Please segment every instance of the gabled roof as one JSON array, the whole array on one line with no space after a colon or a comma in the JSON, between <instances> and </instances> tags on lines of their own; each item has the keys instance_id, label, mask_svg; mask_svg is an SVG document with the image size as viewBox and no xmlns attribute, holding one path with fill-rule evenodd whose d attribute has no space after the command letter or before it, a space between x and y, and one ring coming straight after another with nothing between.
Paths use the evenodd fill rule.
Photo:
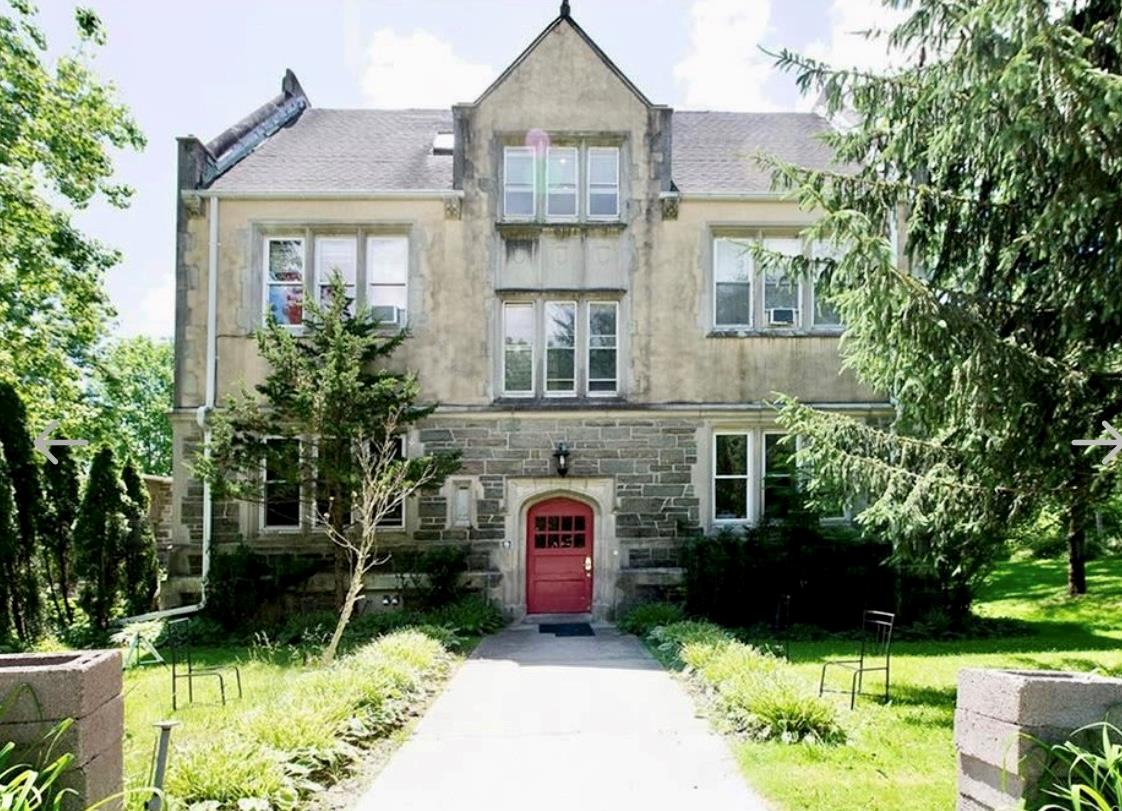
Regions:
<instances>
[{"instance_id":1,"label":"gabled roof","mask_svg":"<svg viewBox=\"0 0 1122 811\"><path fill-rule=\"evenodd\" d=\"M477 105L485 99L512 74L546 38L562 25L569 25L615 76L646 106L655 106L612 61L570 15L568 0L561 3L561 12L492 83L472 104Z\"/></svg>"}]
</instances>

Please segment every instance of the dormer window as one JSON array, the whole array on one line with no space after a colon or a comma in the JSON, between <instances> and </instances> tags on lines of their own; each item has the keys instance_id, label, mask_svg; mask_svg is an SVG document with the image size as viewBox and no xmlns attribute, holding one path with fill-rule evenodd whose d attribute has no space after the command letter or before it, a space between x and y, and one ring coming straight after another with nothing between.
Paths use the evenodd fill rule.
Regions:
<instances>
[{"instance_id":1,"label":"dormer window","mask_svg":"<svg viewBox=\"0 0 1122 811\"><path fill-rule=\"evenodd\" d=\"M617 222L621 216L621 183L620 150L619 146L602 146L579 140L562 139L548 146L506 146L503 154L502 219L507 222L522 222L542 220L546 222Z\"/></svg>"}]
</instances>

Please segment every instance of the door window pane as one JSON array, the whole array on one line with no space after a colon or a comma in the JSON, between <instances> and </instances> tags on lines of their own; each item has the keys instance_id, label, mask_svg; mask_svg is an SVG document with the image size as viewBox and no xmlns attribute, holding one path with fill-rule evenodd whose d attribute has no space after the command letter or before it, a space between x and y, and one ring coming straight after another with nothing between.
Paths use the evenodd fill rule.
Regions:
<instances>
[{"instance_id":1,"label":"door window pane","mask_svg":"<svg viewBox=\"0 0 1122 811\"><path fill-rule=\"evenodd\" d=\"M546 208L548 216L559 218L575 218L577 214L578 154L575 148L562 148L550 147L547 154L547 187Z\"/></svg>"},{"instance_id":2,"label":"door window pane","mask_svg":"<svg viewBox=\"0 0 1122 811\"><path fill-rule=\"evenodd\" d=\"M535 213L535 197L534 150L529 147L507 147L504 151L504 217L508 219L531 219Z\"/></svg>"},{"instance_id":3,"label":"door window pane","mask_svg":"<svg viewBox=\"0 0 1122 811\"><path fill-rule=\"evenodd\" d=\"M534 305L528 304L504 304L504 392L508 394L527 395L533 394L534 315Z\"/></svg>"},{"instance_id":4,"label":"door window pane","mask_svg":"<svg viewBox=\"0 0 1122 811\"><path fill-rule=\"evenodd\" d=\"M326 305L329 299L332 280L335 274L341 275L346 288L346 295L353 304L355 293L357 262L357 251L355 238L351 237L341 238L327 237L315 239L315 276L319 291L319 300L322 305Z\"/></svg>"},{"instance_id":5,"label":"door window pane","mask_svg":"<svg viewBox=\"0 0 1122 811\"><path fill-rule=\"evenodd\" d=\"M715 326L751 326L752 298L752 260L746 243L734 239L721 238L714 240Z\"/></svg>"},{"instance_id":6,"label":"door window pane","mask_svg":"<svg viewBox=\"0 0 1122 811\"><path fill-rule=\"evenodd\" d=\"M293 326L302 324L304 284L304 244L303 239L266 239L266 316L271 315L279 324Z\"/></svg>"},{"instance_id":7,"label":"door window pane","mask_svg":"<svg viewBox=\"0 0 1122 811\"><path fill-rule=\"evenodd\" d=\"M588 151L589 176L588 193L588 216L593 219L616 219L619 215L619 148L592 147Z\"/></svg>"},{"instance_id":8,"label":"door window pane","mask_svg":"<svg viewBox=\"0 0 1122 811\"><path fill-rule=\"evenodd\" d=\"M545 309L546 360L546 392L550 394L575 394L575 360L576 304L569 302L546 302Z\"/></svg>"},{"instance_id":9,"label":"door window pane","mask_svg":"<svg viewBox=\"0 0 1122 811\"><path fill-rule=\"evenodd\" d=\"M409 250L408 238L403 236L373 236L367 238L367 261L368 297L367 305L381 323L401 326L405 324L407 307L408 256Z\"/></svg>"},{"instance_id":10,"label":"door window pane","mask_svg":"<svg viewBox=\"0 0 1122 811\"><path fill-rule=\"evenodd\" d=\"M617 339L618 305L614 302L590 302L589 307L588 369L588 389L590 394L599 393L615 393L617 389Z\"/></svg>"}]
</instances>

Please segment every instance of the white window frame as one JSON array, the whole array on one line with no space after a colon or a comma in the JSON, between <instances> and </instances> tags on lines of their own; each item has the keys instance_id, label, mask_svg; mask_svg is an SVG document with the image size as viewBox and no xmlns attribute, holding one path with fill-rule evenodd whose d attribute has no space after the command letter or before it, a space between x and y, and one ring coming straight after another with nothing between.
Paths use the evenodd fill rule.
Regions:
<instances>
[{"instance_id":1,"label":"white window frame","mask_svg":"<svg viewBox=\"0 0 1122 811\"><path fill-rule=\"evenodd\" d=\"M717 430L712 433L711 445L710 498L710 513L714 525L731 527L751 525L755 522L757 511L757 499L753 479L755 475L754 464L757 431L751 429L733 430ZM716 504L716 483L719 479L728 480L745 479L745 518L718 518ZM717 457L718 436L742 436L746 438L745 457L746 470L744 475L718 474Z\"/></svg>"},{"instance_id":2,"label":"white window frame","mask_svg":"<svg viewBox=\"0 0 1122 811\"><path fill-rule=\"evenodd\" d=\"M758 280L759 299L762 316L761 327L778 332L796 331L804 328L811 323L804 311L805 281L801 276L795 284L795 308L770 308L774 309L795 309L795 317L791 324L771 324L767 299L768 270L753 263L754 274ZM807 242L800 237L769 234L765 230L756 240L762 248L768 249L767 242L771 240L787 240L799 243L800 252L796 255L805 257L807 253Z\"/></svg>"},{"instance_id":3,"label":"white window frame","mask_svg":"<svg viewBox=\"0 0 1122 811\"><path fill-rule=\"evenodd\" d=\"M840 332L844 331L845 326L841 319L840 313L837 314L839 319L836 323L818 322L818 284L821 272L815 269L815 277L810 282L810 307L809 318L811 327L821 331L833 331ZM827 243L820 241L810 242L809 253L811 259L834 258L834 252Z\"/></svg>"},{"instance_id":4,"label":"white window frame","mask_svg":"<svg viewBox=\"0 0 1122 811\"><path fill-rule=\"evenodd\" d=\"M766 510L766 487L768 474L767 467L767 437L772 436L785 437L789 435L783 431L765 429L760 431L759 472L758 497L759 508L758 515L760 521L767 519ZM796 457L795 469L791 473L793 487L798 487L798 466ZM798 454L799 438L796 436L794 453Z\"/></svg>"},{"instance_id":5,"label":"white window frame","mask_svg":"<svg viewBox=\"0 0 1122 811\"><path fill-rule=\"evenodd\" d=\"M326 234L314 236L313 265L313 273L317 304L323 307L324 293L328 288L329 282L325 278L327 274L321 272L322 251L323 246L329 243L349 243L353 251L352 260L354 273L352 282L347 285L353 292L352 308L357 305L359 293L358 288L358 253L359 249L357 235L338 235Z\"/></svg>"},{"instance_id":6,"label":"white window frame","mask_svg":"<svg viewBox=\"0 0 1122 811\"><path fill-rule=\"evenodd\" d=\"M544 397L553 398L573 398L578 396L580 372L580 344L579 303L573 300L552 300L548 299L543 302L541 310L541 324L543 371L544 375L542 392ZM549 328L546 322L550 305L567 306L572 307L574 326L573 343L571 349L573 360L573 381L571 390L550 390L548 386L550 377L549 372Z\"/></svg>"},{"instance_id":7,"label":"white window frame","mask_svg":"<svg viewBox=\"0 0 1122 811\"><path fill-rule=\"evenodd\" d=\"M261 459L262 497L259 507L259 527L261 532L281 534L303 532L306 516L305 494L302 480L297 482L298 494L298 519L296 525L271 525L267 523L268 505L268 480L267 458ZM291 441L296 443L299 465L303 463L304 442L300 439L292 437L274 436L267 436L262 439L266 445L272 441Z\"/></svg>"},{"instance_id":8,"label":"white window frame","mask_svg":"<svg viewBox=\"0 0 1122 811\"><path fill-rule=\"evenodd\" d=\"M748 311L749 319L748 323L724 323L718 320L717 270L718 256L718 244L723 242L740 243L750 242L753 238L743 238L731 236L714 236L712 242L711 279L712 301L712 317L714 329L721 330L740 330L753 329L755 324L757 292L759 285L759 274L754 258L748 253L749 268L748 279Z\"/></svg>"},{"instance_id":9,"label":"white window frame","mask_svg":"<svg viewBox=\"0 0 1122 811\"><path fill-rule=\"evenodd\" d=\"M533 221L537 216L537 204L538 190L537 186L536 151L534 147L518 146L505 146L503 153L503 220L508 221ZM531 212L527 214L510 214L508 203L508 194L510 187L509 176L509 162L511 157L516 155L529 155L531 162L531 180L530 184L531 200ZM520 183L518 191L524 191Z\"/></svg>"},{"instance_id":10,"label":"white window frame","mask_svg":"<svg viewBox=\"0 0 1122 811\"><path fill-rule=\"evenodd\" d=\"M405 306L401 308L400 316L396 322L381 322L383 327L403 328L409 324L409 294L410 260L411 242L409 236L404 234L366 234L363 247L365 272L363 299L365 307L372 310L376 305L373 294L376 287L403 287ZM405 249L404 280L401 285L390 285L374 282L370 257L371 245L377 242L403 242Z\"/></svg>"},{"instance_id":11,"label":"white window frame","mask_svg":"<svg viewBox=\"0 0 1122 811\"><path fill-rule=\"evenodd\" d=\"M580 169L580 154L578 148L569 146L558 147L550 146L546 150L544 203L547 221L564 222L574 222L578 220L581 214L580 205L581 174ZM555 153L567 152L571 154L574 170L574 181L572 186L573 214L558 214L550 211L550 199L552 192L553 180L550 174L550 157Z\"/></svg>"},{"instance_id":12,"label":"white window frame","mask_svg":"<svg viewBox=\"0 0 1122 811\"><path fill-rule=\"evenodd\" d=\"M269 293L272 287L300 287L302 291L301 319L299 323L287 324L279 324L284 328L292 330L302 330L304 325L304 309L309 288L308 279L309 273L306 241L304 235L270 235L263 238L262 272L262 324L267 324L272 311ZM270 245L274 242L296 242L300 244L302 259L302 270L300 283L284 282L270 282Z\"/></svg>"},{"instance_id":13,"label":"white window frame","mask_svg":"<svg viewBox=\"0 0 1122 811\"><path fill-rule=\"evenodd\" d=\"M500 338L501 350L500 379L500 387L504 397L517 398L532 398L536 396L537 386L537 377L536 373L538 344L538 313L541 309L535 301L515 300L502 302L502 313ZM529 390L523 391L511 391L506 388L507 346L506 342L507 330L507 310L512 307L524 307L529 308L531 315L531 341L529 349L531 377Z\"/></svg>"},{"instance_id":14,"label":"white window frame","mask_svg":"<svg viewBox=\"0 0 1122 811\"><path fill-rule=\"evenodd\" d=\"M586 303L584 340L585 393L587 397L615 397L619 395L620 385L620 312L619 300L588 300ZM615 354L614 385L613 389L596 391L592 389L591 365L592 319L591 314L593 306L610 306L614 308L615 314L615 343L614 350Z\"/></svg>"},{"instance_id":15,"label":"white window frame","mask_svg":"<svg viewBox=\"0 0 1122 811\"><path fill-rule=\"evenodd\" d=\"M586 174L588 179L585 198L587 217L588 221L619 221L621 214L621 196L620 169L621 156L619 147L607 147L589 146L587 150L588 170ZM592 159L595 154L612 154L615 159L615 180L614 184L616 205L614 213L594 215L591 206L593 187L591 165Z\"/></svg>"}]
</instances>

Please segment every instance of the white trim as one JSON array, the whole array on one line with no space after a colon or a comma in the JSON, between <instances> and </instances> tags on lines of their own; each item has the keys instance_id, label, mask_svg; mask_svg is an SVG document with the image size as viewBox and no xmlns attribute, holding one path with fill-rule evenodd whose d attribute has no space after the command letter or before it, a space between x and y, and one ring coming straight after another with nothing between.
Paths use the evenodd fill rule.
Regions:
<instances>
[{"instance_id":1,"label":"white trim","mask_svg":"<svg viewBox=\"0 0 1122 811\"><path fill-rule=\"evenodd\" d=\"M500 387L504 397L533 398L536 392L536 362L537 314L538 308L536 302L523 300L502 301L501 334L501 352ZM507 330L507 310L511 307L522 307L529 308L531 315L531 340L529 348L531 377L529 390L523 390L511 391L506 388Z\"/></svg>"},{"instance_id":2,"label":"white trim","mask_svg":"<svg viewBox=\"0 0 1122 811\"><path fill-rule=\"evenodd\" d=\"M749 319L747 323L723 323L719 321L717 315L718 302L717 283L718 242L738 243L750 241L736 237L724 236L712 236L711 269L710 279L712 291L712 324L714 330L743 329L753 329L755 320L757 279L758 273L754 259L745 247L749 262L748 277L748 287Z\"/></svg>"},{"instance_id":3,"label":"white trim","mask_svg":"<svg viewBox=\"0 0 1122 811\"><path fill-rule=\"evenodd\" d=\"M585 395L590 398L601 397L617 397L620 390L620 308L618 300L594 300L590 299L586 302L586 311L584 339L584 369ZM592 390L591 365L591 351L592 325L591 310L594 305L599 306L609 305L615 310L615 345L614 349L615 355L614 386L612 390L604 390L596 391Z\"/></svg>"},{"instance_id":4,"label":"white trim","mask_svg":"<svg viewBox=\"0 0 1122 811\"><path fill-rule=\"evenodd\" d=\"M304 531L305 517L305 495L302 481L298 479L297 483L298 493L298 515L296 524L270 525L267 522L268 495L267 446L270 441L288 441L295 442L297 447L298 463L302 469L303 463L303 442L299 438L278 436L267 436L262 438L267 450L261 461L262 487L262 497L259 507L258 528L261 533L278 534L300 533Z\"/></svg>"},{"instance_id":5,"label":"white trim","mask_svg":"<svg viewBox=\"0 0 1122 811\"><path fill-rule=\"evenodd\" d=\"M579 368L578 363L580 343L579 338L579 304L574 300L553 300L545 299L542 306L542 331L543 384L542 395L547 398L572 398L577 396L579 385ZM549 339L548 312L550 305L568 306L572 308L573 320L573 331L571 351L573 358L573 369L572 388L568 390L558 390L550 391L549 386Z\"/></svg>"},{"instance_id":6,"label":"white trim","mask_svg":"<svg viewBox=\"0 0 1122 811\"><path fill-rule=\"evenodd\" d=\"M197 198L236 199L246 200L283 198L288 199L423 199L463 198L464 194L463 190L443 189L316 189L309 190L295 189L280 189L239 191L235 190L212 189L184 190L180 193L183 199Z\"/></svg>"},{"instance_id":7,"label":"white trim","mask_svg":"<svg viewBox=\"0 0 1122 811\"><path fill-rule=\"evenodd\" d=\"M753 463L756 431L753 427L740 430L714 430L711 435L711 463L709 479L710 485L710 513L714 525L731 527L749 525L755 522L756 502L752 481L753 477ZM745 518L718 518L716 504L716 484L717 480L745 480ZM718 474L717 461L717 451L718 439L722 436L742 436L746 438L745 446L745 472L743 476L736 474Z\"/></svg>"},{"instance_id":8,"label":"white trim","mask_svg":"<svg viewBox=\"0 0 1122 811\"><path fill-rule=\"evenodd\" d=\"M518 222L533 221L537 215L537 199L538 195L537 182L536 151L533 147L517 146L503 146L502 210L503 221L512 222ZM509 158L514 155L529 155L531 163L531 175L530 186L532 208L530 214L510 214L507 203L509 168Z\"/></svg>"},{"instance_id":9,"label":"white trim","mask_svg":"<svg viewBox=\"0 0 1122 811\"><path fill-rule=\"evenodd\" d=\"M363 247L364 253L365 280L362 301L367 308L372 310L375 305L373 293L375 287L391 288L402 287L404 291L404 298L405 306L401 308L400 319L390 322L381 322L385 325L392 324L397 327L405 327L409 321L409 287L411 243L408 234L366 234ZM403 282L399 285L374 283L370 253L371 244L375 242L399 242L403 242L405 247L404 253Z\"/></svg>"},{"instance_id":10,"label":"white trim","mask_svg":"<svg viewBox=\"0 0 1122 811\"><path fill-rule=\"evenodd\" d=\"M587 174L588 180L586 187L586 216L589 221L602 221L606 222L619 221L621 214L621 152L619 147L597 147L593 146L587 148L588 160L589 165ZM591 168L592 156L597 153L611 153L615 159L615 199L616 203L614 213L610 215L601 214L597 215L592 214L591 200L592 196L592 173Z\"/></svg>"},{"instance_id":11,"label":"white trim","mask_svg":"<svg viewBox=\"0 0 1122 811\"><path fill-rule=\"evenodd\" d=\"M580 168L580 151L577 147L569 146L551 146L546 149L544 204L545 214L547 222L574 222L578 220L580 215L580 181L581 177ZM554 214L550 212L551 179L550 174L550 155L555 152L571 152L574 168L574 181L572 186L573 214Z\"/></svg>"},{"instance_id":12,"label":"white trim","mask_svg":"<svg viewBox=\"0 0 1122 811\"><path fill-rule=\"evenodd\" d=\"M303 298L308 292L307 244L303 235L294 235L274 234L263 237L262 266L262 296L263 308L261 320L262 325L267 323L272 310L269 295L270 288L274 286L281 287L298 287L302 290L301 309L301 318L299 323L285 324L279 324L286 328L295 330L303 328L304 318L303 310L305 302ZM288 282L271 282L270 277L270 245L274 242L298 242L301 248L301 278L299 284Z\"/></svg>"}]
</instances>

